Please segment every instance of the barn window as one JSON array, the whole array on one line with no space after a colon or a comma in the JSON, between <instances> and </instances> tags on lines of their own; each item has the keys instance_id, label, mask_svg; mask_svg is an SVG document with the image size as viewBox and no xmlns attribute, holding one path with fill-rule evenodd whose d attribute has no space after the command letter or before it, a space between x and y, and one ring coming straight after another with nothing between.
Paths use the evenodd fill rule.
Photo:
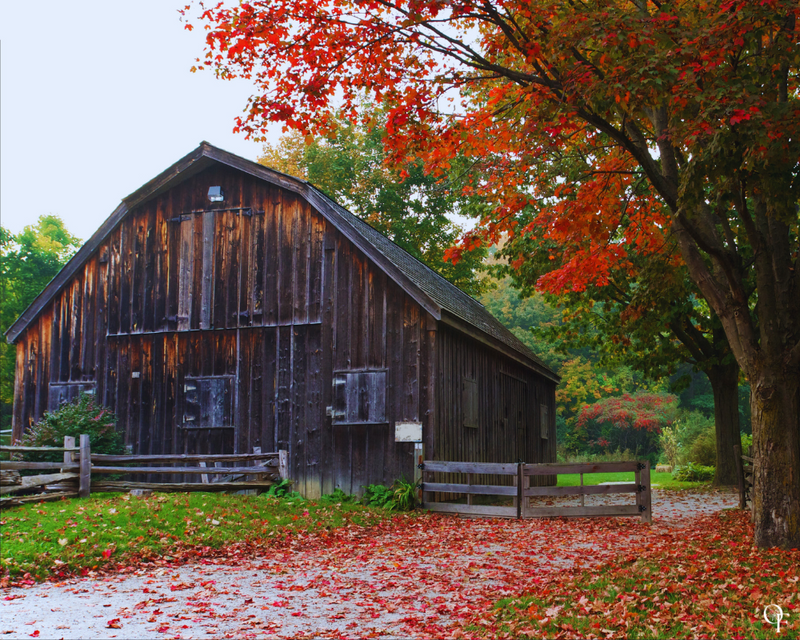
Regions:
<instances>
[{"instance_id":1,"label":"barn window","mask_svg":"<svg viewBox=\"0 0 800 640\"><path fill-rule=\"evenodd\" d=\"M466 427L475 428L479 428L478 393L478 385L476 380L464 378L462 382L462 396L463 418L463 425Z\"/></svg>"},{"instance_id":2,"label":"barn window","mask_svg":"<svg viewBox=\"0 0 800 640\"><path fill-rule=\"evenodd\" d=\"M332 420L333 424L379 424L386 423L386 370L379 371L356 371L338 372L334 374L333 383L333 403Z\"/></svg>"},{"instance_id":3,"label":"barn window","mask_svg":"<svg viewBox=\"0 0 800 640\"><path fill-rule=\"evenodd\" d=\"M542 403L540 406L540 431L542 439L549 439L549 406Z\"/></svg>"},{"instance_id":4,"label":"barn window","mask_svg":"<svg viewBox=\"0 0 800 640\"><path fill-rule=\"evenodd\" d=\"M233 420L234 376L212 376L194 377L186 376L184 387L184 404L183 427L187 429L226 429L233 428Z\"/></svg>"},{"instance_id":5,"label":"barn window","mask_svg":"<svg viewBox=\"0 0 800 640\"><path fill-rule=\"evenodd\" d=\"M50 383L49 390L48 406L51 411L57 410L63 404L73 402L82 392L88 395L95 395L95 381L82 381L80 382Z\"/></svg>"}]
</instances>

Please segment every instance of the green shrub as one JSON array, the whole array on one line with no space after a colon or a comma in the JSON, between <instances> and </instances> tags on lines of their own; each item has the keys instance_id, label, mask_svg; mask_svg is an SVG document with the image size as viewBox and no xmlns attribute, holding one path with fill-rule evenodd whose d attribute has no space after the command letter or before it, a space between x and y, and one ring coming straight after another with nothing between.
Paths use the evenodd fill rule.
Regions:
<instances>
[{"instance_id":1,"label":"green shrub","mask_svg":"<svg viewBox=\"0 0 800 640\"><path fill-rule=\"evenodd\" d=\"M369 506L392 509L394 505L394 496L391 488L380 484L371 484L366 487L362 499L362 503Z\"/></svg>"},{"instance_id":2,"label":"green shrub","mask_svg":"<svg viewBox=\"0 0 800 640\"><path fill-rule=\"evenodd\" d=\"M716 466L716 436L714 427L712 422L711 429L705 430L698 435L691 444L688 451L687 458L688 462L703 466Z\"/></svg>"},{"instance_id":3,"label":"green shrub","mask_svg":"<svg viewBox=\"0 0 800 640\"><path fill-rule=\"evenodd\" d=\"M709 482L713 480L715 473L715 467L711 466L704 466L689 462L689 463L673 471L672 476L674 480L685 482Z\"/></svg>"},{"instance_id":4,"label":"green shrub","mask_svg":"<svg viewBox=\"0 0 800 640\"><path fill-rule=\"evenodd\" d=\"M660 437L660 446L673 467L683 466L690 462L706 466L714 466L716 462L716 437L714 420L697 411L683 412L675 423L663 431Z\"/></svg>"},{"instance_id":5,"label":"green shrub","mask_svg":"<svg viewBox=\"0 0 800 640\"><path fill-rule=\"evenodd\" d=\"M81 434L89 435L91 452L99 454L124 454L125 451L121 434L117 431L115 415L109 410L96 403L92 396L83 393L72 403L64 404L55 411L45 413L41 421L34 425L23 437L21 442L23 446L44 446L63 447L64 436L74 436L77 446ZM55 462L63 460L63 452L29 452L24 455L26 460Z\"/></svg>"},{"instance_id":6,"label":"green shrub","mask_svg":"<svg viewBox=\"0 0 800 640\"><path fill-rule=\"evenodd\" d=\"M336 488L332 494L327 494L322 497L321 502L329 503L342 504L354 503L357 501L357 497L351 494L347 494L339 488Z\"/></svg>"},{"instance_id":7,"label":"green shrub","mask_svg":"<svg viewBox=\"0 0 800 640\"><path fill-rule=\"evenodd\" d=\"M300 497L300 493L293 492L291 488L293 483L291 480L284 478L277 483L272 485L263 495L269 497L283 498Z\"/></svg>"},{"instance_id":8,"label":"green shrub","mask_svg":"<svg viewBox=\"0 0 800 640\"><path fill-rule=\"evenodd\" d=\"M664 427L659 435L659 440L662 450L662 454L666 459L666 463L676 468L679 464L680 444L679 430L677 425L671 425Z\"/></svg>"},{"instance_id":9,"label":"green shrub","mask_svg":"<svg viewBox=\"0 0 800 640\"><path fill-rule=\"evenodd\" d=\"M417 488L416 484L401 479L396 481L393 486L394 499L397 511L409 511L414 509L417 504Z\"/></svg>"},{"instance_id":10,"label":"green shrub","mask_svg":"<svg viewBox=\"0 0 800 640\"><path fill-rule=\"evenodd\" d=\"M396 481L391 487L378 484L368 485L365 489L362 499L362 503L366 505L394 511L408 511L414 509L417 501L416 492L416 485L401 479Z\"/></svg>"}]
</instances>

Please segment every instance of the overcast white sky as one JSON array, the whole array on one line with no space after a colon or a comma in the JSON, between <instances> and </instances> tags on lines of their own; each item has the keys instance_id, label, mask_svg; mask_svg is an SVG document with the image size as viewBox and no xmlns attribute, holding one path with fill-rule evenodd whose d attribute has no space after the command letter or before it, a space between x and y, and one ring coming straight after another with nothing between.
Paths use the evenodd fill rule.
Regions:
<instances>
[{"instance_id":1,"label":"overcast white sky","mask_svg":"<svg viewBox=\"0 0 800 640\"><path fill-rule=\"evenodd\" d=\"M234 117L241 113L252 90L247 83L216 80L208 71L191 74L189 68L202 52L203 30L185 31L177 11L187 0L135 0L10 2L0 1L0 209L2 225L15 233L44 214L59 214L73 234L86 241L126 196L204 141L254 160L262 147L232 133Z\"/></svg>"}]
</instances>

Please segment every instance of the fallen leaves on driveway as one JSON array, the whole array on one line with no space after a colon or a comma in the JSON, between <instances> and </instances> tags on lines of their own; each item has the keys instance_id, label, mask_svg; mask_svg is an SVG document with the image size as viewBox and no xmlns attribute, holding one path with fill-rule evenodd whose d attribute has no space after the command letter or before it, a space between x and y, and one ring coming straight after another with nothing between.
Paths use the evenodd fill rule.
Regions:
<instances>
[{"instance_id":1,"label":"fallen leaves on driveway","mask_svg":"<svg viewBox=\"0 0 800 640\"><path fill-rule=\"evenodd\" d=\"M332 530L300 531L277 537L265 546L245 542L220 549L172 546L168 556L142 555L96 577L15 591L39 596L56 595L62 608L99 602L111 603L127 637L294 637L453 637L618 637L672 630L689 637L713 636L709 629L756 629L751 619L764 598L784 598L787 613L796 618L796 590L798 555L765 555L753 550L745 514L692 516L698 512L666 505L652 527L631 519L528 520L468 519L436 515L398 515L368 527L353 524ZM696 504L708 506L714 501L700 496ZM728 616L733 621L726 627L719 617ZM684 626L665 626L676 619ZM10 601L7 609L26 602Z\"/></svg>"}]
</instances>

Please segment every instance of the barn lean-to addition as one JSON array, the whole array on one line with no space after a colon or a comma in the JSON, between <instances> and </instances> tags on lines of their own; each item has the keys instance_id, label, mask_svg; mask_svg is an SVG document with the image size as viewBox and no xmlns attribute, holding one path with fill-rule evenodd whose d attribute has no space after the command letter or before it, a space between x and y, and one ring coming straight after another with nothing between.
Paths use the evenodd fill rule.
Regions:
<instances>
[{"instance_id":1,"label":"barn lean-to addition","mask_svg":"<svg viewBox=\"0 0 800 640\"><path fill-rule=\"evenodd\" d=\"M308 183L204 144L126 198L6 334L17 347L13 434L16 439L48 410L86 390L116 413L127 444L134 453L248 453L254 448L289 450L290 474L300 492L311 498L340 488L358 494L364 485L414 477L414 444L394 441L396 423L420 422L427 459L498 462L555 462L555 390L559 377L476 302Z\"/></svg>"}]
</instances>

